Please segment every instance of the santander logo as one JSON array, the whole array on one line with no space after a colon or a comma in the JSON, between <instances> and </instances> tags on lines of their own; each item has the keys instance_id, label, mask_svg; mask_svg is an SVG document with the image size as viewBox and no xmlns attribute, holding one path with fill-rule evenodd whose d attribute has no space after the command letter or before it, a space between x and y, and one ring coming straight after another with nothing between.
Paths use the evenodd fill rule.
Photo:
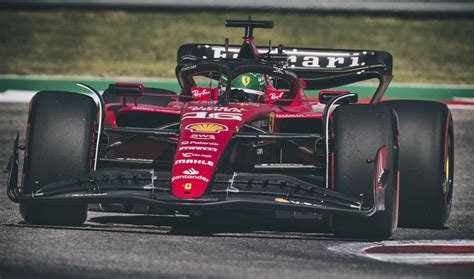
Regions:
<instances>
[{"instance_id":1,"label":"santander logo","mask_svg":"<svg viewBox=\"0 0 474 279\"><path fill-rule=\"evenodd\" d=\"M194 168L190 168L190 169L183 171L183 174L190 175L195 175L199 174L199 171L195 170Z\"/></svg>"}]
</instances>

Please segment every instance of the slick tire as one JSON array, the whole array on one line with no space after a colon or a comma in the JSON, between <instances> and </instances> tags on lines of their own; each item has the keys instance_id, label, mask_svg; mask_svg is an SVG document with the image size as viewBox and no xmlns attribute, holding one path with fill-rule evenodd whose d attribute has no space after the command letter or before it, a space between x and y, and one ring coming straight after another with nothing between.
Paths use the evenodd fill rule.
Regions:
<instances>
[{"instance_id":1,"label":"slick tire","mask_svg":"<svg viewBox=\"0 0 474 279\"><path fill-rule=\"evenodd\" d=\"M400 226L416 228L443 228L446 224L451 211L453 192L454 158L454 130L452 116L447 106L441 103L428 101L399 100L380 103L395 110L399 118L400 134L400 213L399 218Z\"/></svg>"},{"instance_id":2,"label":"slick tire","mask_svg":"<svg viewBox=\"0 0 474 279\"><path fill-rule=\"evenodd\" d=\"M170 90L159 88L144 87L145 94L151 94L149 95L143 96L138 99L138 103L141 104L159 106L167 106L170 101L172 100L172 96L161 96L164 95L176 95L176 93ZM108 88L102 95L106 104L113 103L120 103L120 97L109 93ZM126 99L132 101L133 98L128 98Z\"/></svg>"},{"instance_id":3,"label":"slick tire","mask_svg":"<svg viewBox=\"0 0 474 279\"><path fill-rule=\"evenodd\" d=\"M333 187L335 191L354 197L363 196L363 207L371 208L374 204L374 187L378 178L374 177L378 163L378 155L380 150L385 150L386 160L385 171L389 171L385 186L384 195L384 202L385 210L379 211L369 217L356 217L349 215L334 215L332 222L333 230L337 237L371 239L376 240L389 238L397 227L398 211L398 141L397 116L391 109L378 105L354 104L356 105L344 105L337 108L333 115L334 156Z\"/></svg>"},{"instance_id":4,"label":"slick tire","mask_svg":"<svg viewBox=\"0 0 474 279\"><path fill-rule=\"evenodd\" d=\"M65 179L86 174L92 169L94 155L93 140L98 108L92 99L85 95L68 92L54 91L43 91L36 94L30 104L30 111L28 119L27 140L23 172L24 177L23 188L23 193L30 194L37 190L42 186ZM75 226L83 224L87 217L87 204L67 204L25 203L20 205L20 211L25 221L32 224L51 225L68 225Z\"/></svg>"}]
</instances>

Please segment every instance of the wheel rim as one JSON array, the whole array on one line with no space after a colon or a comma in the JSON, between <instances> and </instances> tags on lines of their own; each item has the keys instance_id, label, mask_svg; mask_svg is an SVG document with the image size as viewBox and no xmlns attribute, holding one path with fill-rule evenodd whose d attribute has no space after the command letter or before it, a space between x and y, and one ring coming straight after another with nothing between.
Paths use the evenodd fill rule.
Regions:
<instances>
[{"instance_id":1,"label":"wheel rim","mask_svg":"<svg viewBox=\"0 0 474 279\"><path fill-rule=\"evenodd\" d=\"M450 179L449 178L449 165L450 157L449 150L447 153L445 165L445 183L443 185L443 193L445 194L447 193L447 189L449 186Z\"/></svg>"},{"instance_id":2,"label":"wheel rim","mask_svg":"<svg viewBox=\"0 0 474 279\"><path fill-rule=\"evenodd\" d=\"M450 208L451 207L453 187L453 174L454 176L453 170L454 164L452 151L453 153L452 139L452 135L451 130L450 132L447 139L447 151L445 167L445 182L443 188L443 193L445 197L445 202L448 208Z\"/></svg>"}]
</instances>

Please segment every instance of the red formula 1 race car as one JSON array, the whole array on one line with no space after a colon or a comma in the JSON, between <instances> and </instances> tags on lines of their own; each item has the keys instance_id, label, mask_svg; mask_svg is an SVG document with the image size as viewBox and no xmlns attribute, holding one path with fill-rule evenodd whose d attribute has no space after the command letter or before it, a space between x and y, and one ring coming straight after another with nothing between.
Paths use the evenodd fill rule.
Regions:
<instances>
[{"instance_id":1,"label":"red formula 1 race car","mask_svg":"<svg viewBox=\"0 0 474 279\"><path fill-rule=\"evenodd\" d=\"M450 112L444 104L424 101L380 101L392 77L392 55L382 51L345 50L275 47L257 47L253 40L253 28L273 28L273 21L226 21L227 27L244 27L245 34L242 46L223 45L187 44L179 48L176 75L182 89L178 94L165 89L147 88L141 84L125 83L112 84L102 95L89 85L77 84L89 90L89 94L42 90L31 100L25 148L20 147L17 138L9 168L8 196L20 205L20 210L26 222L57 225L80 225L86 220L88 204L99 204L101 208L129 210L139 206L152 210L159 209L188 214L200 214L213 211L298 212L320 213L331 218L331 226L336 235L381 239L392 236L399 220L402 225L416 227L444 227L450 213L453 188L453 124ZM379 84L369 104L359 104L357 93L327 89L368 79L377 79ZM18 186L20 150L24 150L24 166L21 182ZM309 99L304 90L319 90L319 99Z\"/></svg>"}]
</instances>

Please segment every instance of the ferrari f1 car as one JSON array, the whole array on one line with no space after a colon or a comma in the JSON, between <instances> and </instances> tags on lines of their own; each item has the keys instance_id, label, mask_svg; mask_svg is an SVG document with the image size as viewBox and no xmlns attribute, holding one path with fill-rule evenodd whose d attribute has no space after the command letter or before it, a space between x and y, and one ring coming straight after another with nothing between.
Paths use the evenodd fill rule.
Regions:
<instances>
[{"instance_id":1,"label":"ferrari f1 car","mask_svg":"<svg viewBox=\"0 0 474 279\"><path fill-rule=\"evenodd\" d=\"M41 91L31 100L25 146L20 146L17 137L9 167L8 196L20 205L21 214L28 223L59 225L80 225L86 220L88 205L93 204L112 210L118 206L132 211L137 206L187 214L247 210L274 212L282 211L320 213L330 217L332 228L336 235L383 239L391 236L398 224L414 227L440 227L445 225L450 213L453 189L453 123L449 109L442 103L423 101L380 101L392 78L392 56L385 51L320 49L277 46L255 46L252 32L256 28L273 28L273 21L227 20L226 27L243 27L245 31L242 45L229 45L227 38L224 45L200 44L185 44L178 49L176 75L181 88L179 94L165 89L149 88L137 83L114 83L102 94L88 85L81 84L89 93ZM339 86L375 78L379 83L369 103L358 103L358 93L331 89ZM23 173L19 184L19 154L24 151ZM319 90L319 99L306 97L305 90Z\"/></svg>"}]
</instances>

